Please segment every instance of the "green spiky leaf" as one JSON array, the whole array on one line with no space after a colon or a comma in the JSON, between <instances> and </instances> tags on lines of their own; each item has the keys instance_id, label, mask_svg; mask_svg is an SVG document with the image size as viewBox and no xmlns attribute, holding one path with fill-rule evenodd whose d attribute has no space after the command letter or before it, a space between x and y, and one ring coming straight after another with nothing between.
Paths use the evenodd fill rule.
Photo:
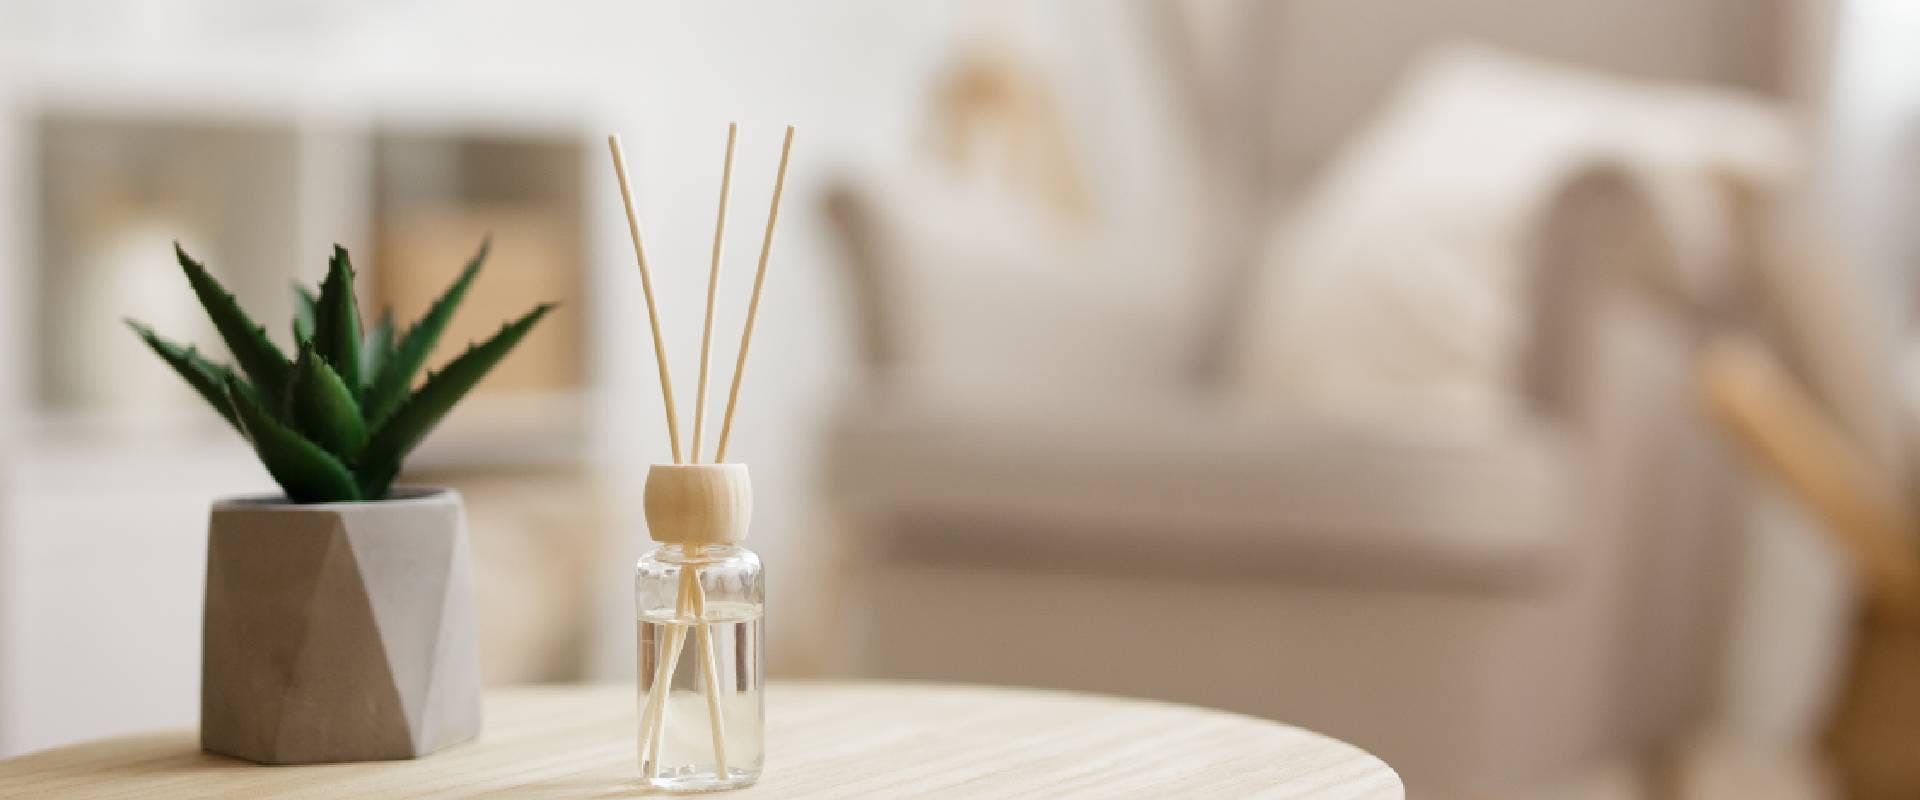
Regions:
<instances>
[{"instance_id":1,"label":"green spiky leaf","mask_svg":"<svg viewBox=\"0 0 1920 800\"><path fill-rule=\"evenodd\" d=\"M176 242L175 246L177 258L201 304L208 314L240 368L262 394L271 401L283 397L291 367L290 362L267 337L263 328L252 321L240 307L234 297Z\"/></svg>"},{"instance_id":2,"label":"green spiky leaf","mask_svg":"<svg viewBox=\"0 0 1920 800\"><path fill-rule=\"evenodd\" d=\"M310 289L296 283L293 287L295 291L295 316L292 323L292 330L296 347L312 339L314 333L317 298Z\"/></svg>"},{"instance_id":3,"label":"green spiky leaf","mask_svg":"<svg viewBox=\"0 0 1920 800\"><path fill-rule=\"evenodd\" d=\"M483 343L472 346L437 374L433 374L385 423L379 426L363 452L359 472L363 495L372 498L384 497L399 469L401 460L433 429L450 409L475 385L555 306L548 302L538 306L520 318L504 325L496 334Z\"/></svg>"},{"instance_id":4,"label":"green spiky leaf","mask_svg":"<svg viewBox=\"0 0 1920 800\"><path fill-rule=\"evenodd\" d=\"M308 503L385 498L406 454L553 308L542 304L482 343L471 347L438 374L430 374L416 393L408 390L488 255L485 241L457 280L398 342L388 314L363 334L352 290L352 270L344 249L337 248L319 294L300 289L293 327L299 358L290 362L244 312L229 292L176 243L176 255L194 291L237 360L238 370L208 361L195 350L164 339L142 324L128 319L128 326L251 442L262 463L294 502Z\"/></svg>"},{"instance_id":5,"label":"green spiky leaf","mask_svg":"<svg viewBox=\"0 0 1920 800\"><path fill-rule=\"evenodd\" d=\"M299 432L347 464L353 464L368 440L368 432L353 392L346 383L317 352L313 343L303 346L295 362L293 378L287 404L288 412L285 416Z\"/></svg>"},{"instance_id":6,"label":"green spiky leaf","mask_svg":"<svg viewBox=\"0 0 1920 800\"><path fill-rule=\"evenodd\" d=\"M226 384L230 401L242 428L264 466L292 501L299 503L335 502L355 501L361 498L357 484L349 470L336 458L272 416L251 389L231 376Z\"/></svg>"},{"instance_id":7,"label":"green spiky leaf","mask_svg":"<svg viewBox=\"0 0 1920 800\"><path fill-rule=\"evenodd\" d=\"M391 309L387 309L367 332L363 338L361 349L361 374L364 390L373 383L392 354L394 347L394 328L392 320Z\"/></svg>"},{"instance_id":8,"label":"green spiky leaf","mask_svg":"<svg viewBox=\"0 0 1920 800\"><path fill-rule=\"evenodd\" d=\"M407 398L414 377L422 367L488 255L491 237L483 240L478 251L467 264L458 279L433 304L423 317L408 329L385 362L379 375L372 382L363 398L364 417L376 428L382 426Z\"/></svg>"},{"instance_id":9,"label":"green spiky leaf","mask_svg":"<svg viewBox=\"0 0 1920 800\"><path fill-rule=\"evenodd\" d=\"M199 354L194 346L182 346L158 335L150 326L128 318L125 323L160 357L176 371L197 393L238 431L239 425L227 397L225 386L233 371L226 366L208 361Z\"/></svg>"},{"instance_id":10,"label":"green spiky leaf","mask_svg":"<svg viewBox=\"0 0 1920 800\"><path fill-rule=\"evenodd\" d=\"M347 251L336 244L314 311L314 338L316 352L338 375L357 397L361 383L360 369L361 327L353 286L354 275Z\"/></svg>"}]
</instances>

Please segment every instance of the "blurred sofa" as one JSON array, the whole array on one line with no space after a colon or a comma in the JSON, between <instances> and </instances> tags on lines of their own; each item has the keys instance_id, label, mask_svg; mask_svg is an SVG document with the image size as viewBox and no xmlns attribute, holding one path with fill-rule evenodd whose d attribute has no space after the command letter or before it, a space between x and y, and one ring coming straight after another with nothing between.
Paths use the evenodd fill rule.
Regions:
<instances>
[{"instance_id":1,"label":"blurred sofa","mask_svg":"<svg viewBox=\"0 0 1920 800\"><path fill-rule=\"evenodd\" d=\"M1742 197L1779 190L1780 174L1692 163L1684 179L1645 159L1585 152L1530 175L1531 198L1495 209L1513 302L1506 347L1478 354L1496 367L1499 399L1430 425L1448 390L1396 392L1387 383L1316 394L1313 369L1280 381L1260 371L1273 341L1335 351L1350 343L1265 323L1274 299L1240 282L1234 300L1198 314L1157 313L1195 298L1151 288L1133 297L1104 290L1084 273L1048 274L1070 255L1013 256L1020 237L943 231L900 212L913 202L869 183L847 182L830 199L843 238L867 373L831 431L825 478L840 519L850 671L869 675L1026 684L1119 693L1215 706L1313 727L1380 753L1421 797L1536 797L1590 765L1656 753L1698 724L1714 702L1743 518L1739 482L1690 399L1692 348L1711 326L1743 314L1740 294ZM1343 171L1335 162L1317 188L1281 211L1257 269L1276 269L1271 252L1350 253L1353 249L1294 247L1321 235ZM1238 362L1208 381L1163 351L1169 341L1195 341L1194 328L1225 330ZM1413 331L1373 342L1356 357L1394 356L1426 346ZM1332 294L1397 325L1411 312ZM1126 248L1074 242L1064 249L1092 260ZM1425 293L1387 295L1418 306ZM1390 180L1369 189L1397 197Z\"/></svg>"},{"instance_id":2,"label":"blurred sofa","mask_svg":"<svg viewBox=\"0 0 1920 800\"><path fill-rule=\"evenodd\" d=\"M1200 703L1308 725L1374 749L1417 784L1469 791L1527 784L1677 733L1706 709L1717 663L1736 511L1709 431L1688 414L1687 360L1698 312L1629 276L1602 273L1606 296L1542 297L1542 319L1620 317L1636 327L1609 329L1607 345L1576 337L1597 352L1543 351L1539 406L1494 437L1464 440L1344 427L1309 417L1251 424L1216 418L1171 400L1158 412L1116 413L1095 396L1084 404L927 413L887 403L848 406L832 438L831 489L851 536L855 670L876 675L1058 686ZM1557 219L1592 248L1552 264L1557 269L1617 267L1634 232L1608 228L1603 204L1632 219L1635 197L1618 176L1595 174L1569 186ZM1576 311L1561 302L1605 306Z\"/></svg>"}]
</instances>

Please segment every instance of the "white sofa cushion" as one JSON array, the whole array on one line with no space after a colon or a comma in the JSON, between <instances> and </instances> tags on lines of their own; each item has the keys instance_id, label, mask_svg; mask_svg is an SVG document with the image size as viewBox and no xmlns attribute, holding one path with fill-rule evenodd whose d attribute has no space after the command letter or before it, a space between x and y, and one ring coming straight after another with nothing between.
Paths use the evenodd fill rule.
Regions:
<instances>
[{"instance_id":1,"label":"white sofa cushion","mask_svg":"<svg viewBox=\"0 0 1920 800\"><path fill-rule=\"evenodd\" d=\"M1772 186L1797 165L1795 142L1783 114L1773 105L1725 91L1664 86L1631 81L1473 47L1458 46L1438 51L1415 64L1406 83L1368 129L1344 150L1274 238L1255 299L1240 373L1246 408L1284 415L1302 404L1316 413L1381 424L1463 427L1497 425L1519 411L1520 352L1529 331L1533 237L1567 179L1599 163L1616 164L1634 175L1654 206L1677 268L1701 273L1722 267L1729 256L1721 178L1734 175ZM1662 276L1687 288L1716 284L1716 274Z\"/></svg>"},{"instance_id":2,"label":"white sofa cushion","mask_svg":"<svg viewBox=\"0 0 1920 800\"><path fill-rule=\"evenodd\" d=\"M938 170L910 170L895 179L853 186L869 241L860 243L873 262L862 268L875 271L876 313L899 324L882 332L896 352L883 378L892 390L932 398L979 397L984 402L1006 401L1030 394L1035 384L1098 391L1135 391L1177 383L1190 347L1192 275L1162 246L1145 244L1153 232L1113 232L1061 218L991 184L964 181Z\"/></svg>"}]
</instances>

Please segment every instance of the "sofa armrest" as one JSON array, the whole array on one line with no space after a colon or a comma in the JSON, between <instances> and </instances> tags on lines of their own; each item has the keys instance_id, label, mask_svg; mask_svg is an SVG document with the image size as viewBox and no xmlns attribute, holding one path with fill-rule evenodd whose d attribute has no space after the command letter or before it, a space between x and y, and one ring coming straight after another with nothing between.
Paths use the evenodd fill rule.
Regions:
<instances>
[{"instance_id":1,"label":"sofa armrest","mask_svg":"<svg viewBox=\"0 0 1920 800\"><path fill-rule=\"evenodd\" d=\"M829 451L830 492L842 507L873 523L859 534L887 558L1099 571L1192 570L1256 580L1312 579L1494 592L1543 591L1564 560L1575 517L1566 448L1551 428L1530 424L1499 432L1450 437L1335 427L1309 418L1253 424L1211 418L1191 407L1149 414L1145 409L1026 413L956 418L951 410L923 415L897 404L885 409L848 410L833 429Z\"/></svg>"}]
</instances>

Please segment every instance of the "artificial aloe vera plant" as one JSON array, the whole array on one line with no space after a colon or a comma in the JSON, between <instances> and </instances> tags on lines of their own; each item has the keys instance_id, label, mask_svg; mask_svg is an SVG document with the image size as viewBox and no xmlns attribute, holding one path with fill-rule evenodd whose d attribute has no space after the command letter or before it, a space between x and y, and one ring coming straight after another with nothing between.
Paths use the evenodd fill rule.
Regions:
<instances>
[{"instance_id":1,"label":"artificial aloe vera plant","mask_svg":"<svg viewBox=\"0 0 1920 800\"><path fill-rule=\"evenodd\" d=\"M251 444L263 465L294 503L309 503L385 499L406 455L434 428L441 418L551 310L553 303L540 304L414 386L414 381L487 256L485 241L461 274L420 320L397 338L389 311L364 332L353 288L354 274L346 249L336 246L317 296L300 287L299 312L292 325L296 353L290 359L238 305L233 295L176 244L176 257L200 302L232 354L239 370L207 360L195 348L166 340L142 323L127 319L129 326Z\"/></svg>"}]
</instances>

